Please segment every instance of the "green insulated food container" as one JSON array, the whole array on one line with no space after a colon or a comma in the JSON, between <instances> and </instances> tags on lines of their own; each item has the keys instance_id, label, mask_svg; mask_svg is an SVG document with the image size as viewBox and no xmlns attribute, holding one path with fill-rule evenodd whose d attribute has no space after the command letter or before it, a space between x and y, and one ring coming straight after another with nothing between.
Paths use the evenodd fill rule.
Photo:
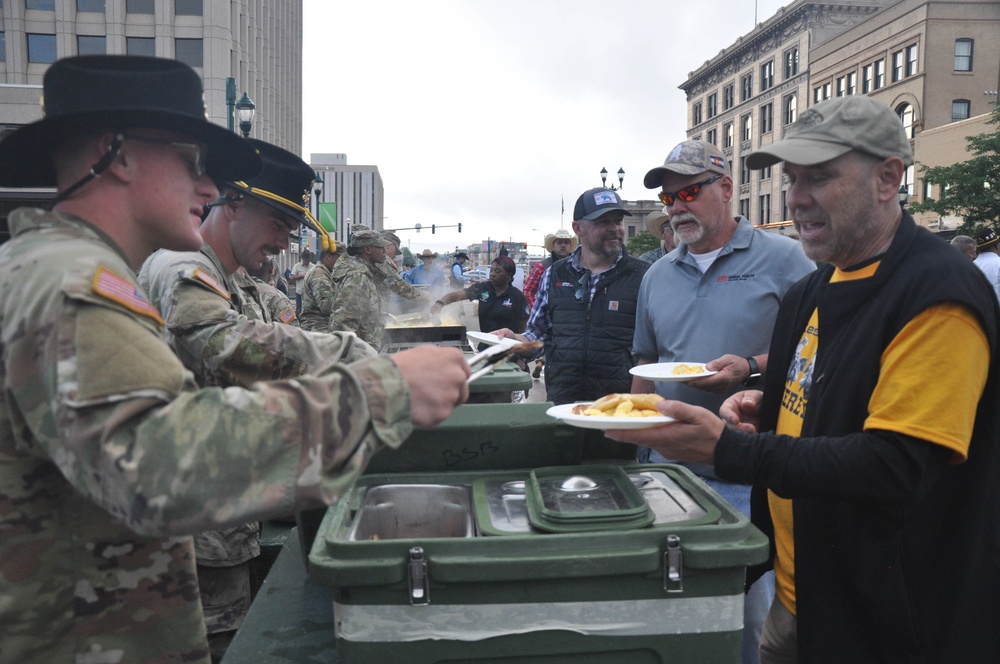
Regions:
<instances>
[{"instance_id":1,"label":"green insulated food container","mask_svg":"<svg viewBox=\"0 0 1000 664\"><path fill-rule=\"evenodd\" d=\"M416 429L399 449L384 449L372 458L366 470L368 474L423 471L430 472L446 472L492 470L567 465L612 460L625 463L635 459L636 446L607 440L600 431L565 426L545 413L552 403L492 404L471 404L458 407L448 419L433 429ZM327 508L305 510L295 515L303 553L309 552Z\"/></svg>"},{"instance_id":2,"label":"green insulated food container","mask_svg":"<svg viewBox=\"0 0 1000 664\"><path fill-rule=\"evenodd\" d=\"M405 662L627 663L736 663L741 658L744 569L767 558L767 539L738 512L686 469L669 464L620 466L592 462L555 467L464 471L395 472L366 475L325 516L310 554L310 575L333 588L338 663ZM527 498L534 491L538 509L528 509ZM553 523L536 525L538 516Z\"/></svg>"}]
</instances>

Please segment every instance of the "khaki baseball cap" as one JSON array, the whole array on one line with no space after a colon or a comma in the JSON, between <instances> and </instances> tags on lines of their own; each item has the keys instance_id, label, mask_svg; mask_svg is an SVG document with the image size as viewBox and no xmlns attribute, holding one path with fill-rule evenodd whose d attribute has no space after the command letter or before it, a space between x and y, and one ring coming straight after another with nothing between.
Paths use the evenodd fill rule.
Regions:
<instances>
[{"instance_id":1,"label":"khaki baseball cap","mask_svg":"<svg viewBox=\"0 0 1000 664\"><path fill-rule=\"evenodd\" d=\"M669 172L685 175L697 175L707 171L727 175L725 155L715 145L701 141L684 141L673 148L666 158L663 166L652 169L644 176L644 186L648 189L659 189L662 185L664 175Z\"/></svg>"},{"instance_id":2,"label":"khaki baseball cap","mask_svg":"<svg viewBox=\"0 0 1000 664\"><path fill-rule=\"evenodd\" d=\"M783 161L809 166L826 162L854 150L882 158L900 157L907 167L913 163L912 149L901 122L894 111L884 103L863 95L838 98L822 102L804 111L795 123L789 127L783 140L752 153L747 157L747 166L752 169L761 169Z\"/></svg>"}]
</instances>

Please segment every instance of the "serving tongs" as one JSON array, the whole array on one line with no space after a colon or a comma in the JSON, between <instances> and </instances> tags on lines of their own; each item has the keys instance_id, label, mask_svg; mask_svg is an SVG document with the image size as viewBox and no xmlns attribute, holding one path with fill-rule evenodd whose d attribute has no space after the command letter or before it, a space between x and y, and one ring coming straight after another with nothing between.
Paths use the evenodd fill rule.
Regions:
<instances>
[{"instance_id":1,"label":"serving tongs","mask_svg":"<svg viewBox=\"0 0 1000 664\"><path fill-rule=\"evenodd\" d=\"M539 341L530 341L511 345L498 344L491 346L485 350L471 357L468 361L469 367L473 372L465 382L470 383L482 376L492 371L495 365L515 355L524 355L532 353L544 345Z\"/></svg>"}]
</instances>

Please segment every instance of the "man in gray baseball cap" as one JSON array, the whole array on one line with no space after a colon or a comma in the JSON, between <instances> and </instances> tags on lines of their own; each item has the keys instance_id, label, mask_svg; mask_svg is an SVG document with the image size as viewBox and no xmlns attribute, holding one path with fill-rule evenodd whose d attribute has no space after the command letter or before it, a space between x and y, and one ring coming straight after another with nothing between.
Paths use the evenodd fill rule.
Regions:
<instances>
[{"instance_id":1,"label":"man in gray baseball cap","mask_svg":"<svg viewBox=\"0 0 1000 664\"><path fill-rule=\"evenodd\" d=\"M908 137L891 107L862 95L822 102L804 112L782 140L748 157L756 168L784 161L787 203L808 256L827 263L791 288L781 302L769 351L769 369L762 389L739 392L724 402L719 416L688 404L669 402L660 409L680 422L633 436L611 434L688 461L713 460L720 478L754 483L752 520L771 538L778 592L764 627L760 649L762 662L811 661L859 662L863 661L1000 662L1000 633L995 626L995 597L1000 581L996 552L1000 546L1000 408L1000 351L997 347L1000 310L992 289L975 265L917 224L897 203L897 192L912 155Z\"/></svg>"},{"instance_id":2,"label":"man in gray baseball cap","mask_svg":"<svg viewBox=\"0 0 1000 664\"><path fill-rule=\"evenodd\" d=\"M832 160L853 150L881 158L898 157L906 167L913 163L912 150L906 132L900 129L899 120L894 111L884 104L866 96L847 96L832 100L806 110L786 132L785 138L777 143L764 147L748 156L747 163L751 169L760 169L784 161L805 166L815 165Z\"/></svg>"},{"instance_id":3,"label":"man in gray baseball cap","mask_svg":"<svg viewBox=\"0 0 1000 664\"><path fill-rule=\"evenodd\" d=\"M702 361L715 374L685 383L655 383L636 377L631 392L656 392L668 399L681 400L717 412L727 397L757 382L767 369L767 351L780 300L792 285L815 268L794 240L755 228L748 219L732 215L731 202L735 189L724 154L713 144L700 141L684 141L671 149L662 166L649 170L643 181L648 188L661 188L659 196L678 245L671 255L653 263L640 289L633 353L639 364ZM773 596L773 576L767 576L748 593L744 609L744 662L755 662L759 636ZM712 463L689 464L689 468L744 513L750 515L750 483L719 479ZM641 450L640 459L659 463L669 460L655 450Z\"/></svg>"}]
</instances>

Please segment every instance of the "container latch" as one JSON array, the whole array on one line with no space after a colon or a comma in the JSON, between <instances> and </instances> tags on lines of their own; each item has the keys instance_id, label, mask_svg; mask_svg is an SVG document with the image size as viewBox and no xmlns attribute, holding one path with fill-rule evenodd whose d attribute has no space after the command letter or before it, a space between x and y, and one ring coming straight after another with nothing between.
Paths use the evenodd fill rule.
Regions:
<instances>
[{"instance_id":1,"label":"container latch","mask_svg":"<svg viewBox=\"0 0 1000 664\"><path fill-rule=\"evenodd\" d=\"M425 605L430 604L429 593L429 580L427 570L427 562L424 558L424 552L423 547L412 547L409 552L409 583L410 605Z\"/></svg>"},{"instance_id":2,"label":"container latch","mask_svg":"<svg viewBox=\"0 0 1000 664\"><path fill-rule=\"evenodd\" d=\"M667 538L667 545L664 554L663 568L664 570L664 590L668 593L672 593L683 592L683 582L682 578L683 560L683 556L680 544L680 538L676 535L669 535Z\"/></svg>"}]
</instances>

